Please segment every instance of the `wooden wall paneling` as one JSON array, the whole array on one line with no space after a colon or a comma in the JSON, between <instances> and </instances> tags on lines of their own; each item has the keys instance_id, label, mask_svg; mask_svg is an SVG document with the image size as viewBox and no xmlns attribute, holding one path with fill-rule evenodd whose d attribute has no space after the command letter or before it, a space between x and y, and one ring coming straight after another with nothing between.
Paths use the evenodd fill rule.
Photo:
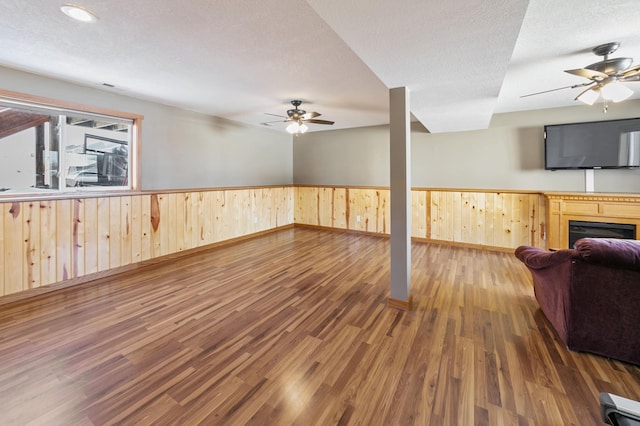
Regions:
<instances>
[{"instance_id":1,"label":"wooden wall paneling","mask_svg":"<svg viewBox=\"0 0 640 426\"><path fill-rule=\"evenodd\" d=\"M131 196L124 196L120 197L121 204L120 202L121 223L120 231L121 251L121 260L120 265L123 266L133 263L132 244L132 238L133 240L131 221L132 211L131 200Z\"/></svg>"},{"instance_id":2,"label":"wooden wall paneling","mask_svg":"<svg viewBox=\"0 0 640 426\"><path fill-rule=\"evenodd\" d=\"M142 239L141 206L141 196L130 196L130 218L131 252L131 262L136 263L142 261Z\"/></svg>"},{"instance_id":3,"label":"wooden wall paneling","mask_svg":"<svg viewBox=\"0 0 640 426\"><path fill-rule=\"evenodd\" d=\"M434 240L442 240L441 235L442 232L441 227L442 223L441 216L442 191L430 191L430 214L429 218L430 226L430 232L427 237Z\"/></svg>"},{"instance_id":4,"label":"wooden wall paneling","mask_svg":"<svg viewBox=\"0 0 640 426\"><path fill-rule=\"evenodd\" d=\"M176 206L175 213L175 231L176 245L175 250L169 251L172 253L182 251L185 249L185 242L188 238L187 233L187 213L189 202L189 193L178 193L175 197Z\"/></svg>"},{"instance_id":5,"label":"wooden wall paneling","mask_svg":"<svg viewBox=\"0 0 640 426\"><path fill-rule=\"evenodd\" d=\"M269 209L264 201L262 188L255 188L250 191L251 193L251 212L252 217L250 223L251 233L260 232L263 228L263 223L268 223L269 219Z\"/></svg>"},{"instance_id":6,"label":"wooden wall paneling","mask_svg":"<svg viewBox=\"0 0 640 426\"><path fill-rule=\"evenodd\" d=\"M545 205L543 197L539 194L530 194L532 209L530 219L530 239L528 244L534 246L544 248L546 247L543 240L541 239L542 229L544 227L545 217Z\"/></svg>"},{"instance_id":7,"label":"wooden wall paneling","mask_svg":"<svg viewBox=\"0 0 640 426\"><path fill-rule=\"evenodd\" d=\"M210 222L205 214L209 213L207 209L208 205L208 197L206 196L207 192L202 191L197 193L197 221L198 225L197 234L197 246L202 246L206 245L209 237L210 233L206 233L211 229L206 223Z\"/></svg>"},{"instance_id":8,"label":"wooden wall paneling","mask_svg":"<svg viewBox=\"0 0 640 426\"><path fill-rule=\"evenodd\" d=\"M354 230L364 230L364 224L362 208L362 194L360 188L350 188L348 192L347 200L348 206L347 225L347 229ZM359 217L360 222L357 221Z\"/></svg>"},{"instance_id":9,"label":"wooden wall paneling","mask_svg":"<svg viewBox=\"0 0 640 426\"><path fill-rule=\"evenodd\" d=\"M55 204L56 212L56 218L55 231L57 235L57 244L56 248L57 268L56 281L62 281L71 278L72 264L72 204L73 200L56 200Z\"/></svg>"},{"instance_id":10,"label":"wooden wall paneling","mask_svg":"<svg viewBox=\"0 0 640 426\"><path fill-rule=\"evenodd\" d=\"M285 225L294 223L294 202L295 200L293 187L289 187L284 190L286 195L285 206L286 210L286 214L284 217L285 221L278 222L284 226Z\"/></svg>"},{"instance_id":11,"label":"wooden wall paneling","mask_svg":"<svg viewBox=\"0 0 640 426\"><path fill-rule=\"evenodd\" d=\"M376 198L376 202L377 202L375 215L376 221L376 232L384 234L390 234L390 190L380 190L375 190Z\"/></svg>"},{"instance_id":12,"label":"wooden wall paneling","mask_svg":"<svg viewBox=\"0 0 640 426\"><path fill-rule=\"evenodd\" d=\"M379 194L378 190L359 188L350 188L348 201L349 205L349 219L348 228L352 230L370 232L378 232L378 219L376 216Z\"/></svg>"},{"instance_id":13,"label":"wooden wall paneling","mask_svg":"<svg viewBox=\"0 0 640 426\"><path fill-rule=\"evenodd\" d=\"M496 193L494 196L494 207L493 216L494 228L495 236L494 243L496 247L504 247L506 243L506 230L508 227L508 223L506 223L505 206L505 194L501 193Z\"/></svg>"},{"instance_id":14,"label":"wooden wall paneling","mask_svg":"<svg viewBox=\"0 0 640 426\"><path fill-rule=\"evenodd\" d=\"M85 200L81 199L74 199L72 202L72 206L73 210L72 215L72 274L73 278L79 277L85 275Z\"/></svg>"},{"instance_id":15,"label":"wooden wall paneling","mask_svg":"<svg viewBox=\"0 0 640 426\"><path fill-rule=\"evenodd\" d=\"M514 236L512 239L512 245L509 247L517 247L520 245L528 244L531 238L530 227L530 219L533 209L531 202L527 194L517 194L517 198L520 206L520 215L518 219L518 227Z\"/></svg>"},{"instance_id":16,"label":"wooden wall paneling","mask_svg":"<svg viewBox=\"0 0 640 426\"><path fill-rule=\"evenodd\" d=\"M182 236L183 232L182 224L178 228L177 216L178 218L178 197L182 198L182 194L178 193L170 193L164 195L167 201L167 219L164 223L163 231L168 236L166 249L164 246L163 249L163 253L170 254L178 252L178 234Z\"/></svg>"},{"instance_id":17,"label":"wooden wall paneling","mask_svg":"<svg viewBox=\"0 0 640 426\"><path fill-rule=\"evenodd\" d=\"M200 226L199 215L200 205L201 201L199 192L191 192L190 197L191 205L189 213L190 213L190 220L191 224L189 228L190 241L189 245L191 249L199 247L200 236Z\"/></svg>"},{"instance_id":18,"label":"wooden wall paneling","mask_svg":"<svg viewBox=\"0 0 640 426\"><path fill-rule=\"evenodd\" d=\"M283 187L277 187L273 188L272 187L271 198L270 227L270 228L274 228L286 222L282 221L279 216L283 214L282 210L284 207L284 203L281 201L286 198L286 194Z\"/></svg>"},{"instance_id":19,"label":"wooden wall paneling","mask_svg":"<svg viewBox=\"0 0 640 426\"><path fill-rule=\"evenodd\" d=\"M458 191L455 191L451 193L452 195L451 203L452 208L451 212L452 216L452 236L451 241L456 242L462 242L462 229L463 225L462 220L462 192Z\"/></svg>"},{"instance_id":20,"label":"wooden wall paneling","mask_svg":"<svg viewBox=\"0 0 640 426\"><path fill-rule=\"evenodd\" d=\"M215 220L213 228L213 241L216 242L223 240L224 236L224 217L225 195L225 191L221 190L222 191L214 191L214 197L212 200L212 210L215 215Z\"/></svg>"},{"instance_id":21,"label":"wooden wall paneling","mask_svg":"<svg viewBox=\"0 0 640 426\"><path fill-rule=\"evenodd\" d=\"M221 238L223 240L229 239L235 237L234 232L235 228L234 223L237 219L234 213L234 208L237 204L238 199L237 195L235 191L225 190L224 193L224 201L222 214L223 220L223 232Z\"/></svg>"},{"instance_id":22,"label":"wooden wall paneling","mask_svg":"<svg viewBox=\"0 0 640 426\"><path fill-rule=\"evenodd\" d=\"M241 236L253 233L259 220L257 213L254 209L254 197L255 189L248 189L246 190L240 190L240 199L242 204L241 209L236 212L237 215L240 211L240 228L236 236Z\"/></svg>"},{"instance_id":23,"label":"wooden wall paneling","mask_svg":"<svg viewBox=\"0 0 640 426\"><path fill-rule=\"evenodd\" d=\"M533 224L533 219L537 212L536 201L528 194L522 194L521 196L527 209L523 213L523 222L525 225L523 228L523 234L516 247L520 245L530 245L534 240L535 231L535 227Z\"/></svg>"},{"instance_id":24,"label":"wooden wall paneling","mask_svg":"<svg viewBox=\"0 0 640 426\"><path fill-rule=\"evenodd\" d=\"M162 209L161 204L165 202L161 200L161 196L157 194L152 194L150 197L150 221L151 225L150 232L150 240L151 244L150 259L162 255L162 239L163 237L160 225L164 218L162 216Z\"/></svg>"},{"instance_id":25,"label":"wooden wall paneling","mask_svg":"<svg viewBox=\"0 0 640 426\"><path fill-rule=\"evenodd\" d=\"M122 228L121 207L122 201L120 197L111 197L109 200L109 209L110 213L109 218L109 262L110 268L115 268L122 265L122 237L121 232Z\"/></svg>"},{"instance_id":26,"label":"wooden wall paneling","mask_svg":"<svg viewBox=\"0 0 640 426\"><path fill-rule=\"evenodd\" d=\"M472 211L471 213L472 200L471 202L472 193L464 191L460 193L460 224L461 222L460 231L460 242L468 243L472 243L475 241L473 237L471 228L472 224Z\"/></svg>"},{"instance_id":27,"label":"wooden wall paneling","mask_svg":"<svg viewBox=\"0 0 640 426\"><path fill-rule=\"evenodd\" d=\"M316 223L321 226L328 227L334 227L335 222L334 217L334 204L335 188L324 187L318 189L317 204L317 216Z\"/></svg>"},{"instance_id":28,"label":"wooden wall paneling","mask_svg":"<svg viewBox=\"0 0 640 426\"><path fill-rule=\"evenodd\" d=\"M234 237L234 232L235 228L234 223L237 220L234 214L234 208L237 204L237 195L234 191L224 190L224 199L225 199L223 211L223 229L222 240L230 239Z\"/></svg>"},{"instance_id":29,"label":"wooden wall paneling","mask_svg":"<svg viewBox=\"0 0 640 426\"><path fill-rule=\"evenodd\" d=\"M448 241L453 241L453 234L452 236L453 228L453 192L445 192L439 191L439 214L437 218L439 231L437 240Z\"/></svg>"},{"instance_id":30,"label":"wooden wall paneling","mask_svg":"<svg viewBox=\"0 0 640 426\"><path fill-rule=\"evenodd\" d=\"M444 227L443 239L446 241L454 242L455 240L454 228L456 219L455 216L455 203L456 201L455 192L448 191L444 195L445 200L442 218L443 223Z\"/></svg>"},{"instance_id":31,"label":"wooden wall paneling","mask_svg":"<svg viewBox=\"0 0 640 426\"><path fill-rule=\"evenodd\" d=\"M110 229L111 211L110 203L111 198L107 197L102 197L98 199L97 207L98 215L98 240L97 244L98 258L98 271L104 271L110 269L111 237L111 227Z\"/></svg>"},{"instance_id":32,"label":"wooden wall paneling","mask_svg":"<svg viewBox=\"0 0 640 426\"><path fill-rule=\"evenodd\" d=\"M84 200L84 268L86 274L96 273L99 269L98 265L99 239L98 210L98 198L88 198Z\"/></svg>"},{"instance_id":33,"label":"wooden wall paneling","mask_svg":"<svg viewBox=\"0 0 640 426\"><path fill-rule=\"evenodd\" d=\"M283 210L285 206L282 200L286 198L286 194L283 187L274 187L271 192L270 201L270 215L269 228L274 228L281 225L285 223L285 221L280 222L280 215L283 214L281 210Z\"/></svg>"},{"instance_id":34,"label":"wooden wall paneling","mask_svg":"<svg viewBox=\"0 0 640 426\"><path fill-rule=\"evenodd\" d=\"M425 216L426 224L426 238L431 238L432 232L432 223L431 219L432 215L432 191L428 190L425 190L426 196L426 218Z\"/></svg>"},{"instance_id":35,"label":"wooden wall paneling","mask_svg":"<svg viewBox=\"0 0 640 426\"><path fill-rule=\"evenodd\" d=\"M495 203L496 193L486 193L484 200L484 208L485 210L483 226L484 234L484 243L488 246L495 246L495 239L496 241L495 232L495 223L494 219Z\"/></svg>"},{"instance_id":36,"label":"wooden wall paneling","mask_svg":"<svg viewBox=\"0 0 640 426\"><path fill-rule=\"evenodd\" d=\"M537 194L538 206L539 211L536 222L537 230L537 247L546 248L548 247L546 239L546 233L548 226L546 209L547 209L545 197L541 194Z\"/></svg>"},{"instance_id":37,"label":"wooden wall paneling","mask_svg":"<svg viewBox=\"0 0 640 426\"><path fill-rule=\"evenodd\" d=\"M280 203L280 198L283 194L282 187L275 187L271 188L267 188L270 190L266 194L263 188L263 202L266 206L266 212L265 221L263 225L265 230L274 228L278 226L278 214Z\"/></svg>"},{"instance_id":38,"label":"wooden wall paneling","mask_svg":"<svg viewBox=\"0 0 640 426\"><path fill-rule=\"evenodd\" d=\"M249 224L252 233L258 232L261 230L266 217L268 217L268 209L264 206L263 199L263 193L262 189L258 188L250 189L250 208L251 216Z\"/></svg>"},{"instance_id":39,"label":"wooden wall paneling","mask_svg":"<svg viewBox=\"0 0 640 426\"><path fill-rule=\"evenodd\" d=\"M152 229L152 220L151 215L152 211L151 202L151 195L142 195L137 197L140 201L140 211L141 239L140 243L141 251L140 259L144 261L150 259L153 248L152 245L151 233Z\"/></svg>"},{"instance_id":40,"label":"wooden wall paneling","mask_svg":"<svg viewBox=\"0 0 640 426\"><path fill-rule=\"evenodd\" d=\"M285 187L277 187L273 189L271 200L272 205L271 220L271 227L276 227L281 226L287 223L287 206L284 201L287 200L288 194ZM293 192L293 188L291 188L292 194Z\"/></svg>"},{"instance_id":41,"label":"wooden wall paneling","mask_svg":"<svg viewBox=\"0 0 640 426\"><path fill-rule=\"evenodd\" d=\"M23 234L25 245L25 250L24 252L25 258L22 263L24 268L23 273L23 277L26 289L28 289L40 287L40 260L39 256L41 251L40 244L40 208L37 201L23 202L27 209L25 220L23 222ZM2 226L0 221L0 223L0 229Z\"/></svg>"},{"instance_id":42,"label":"wooden wall paneling","mask_svg":"<svg viewBox=\"0 0 640 426\"><path fill-rule=\"evenodd\" d=\"M275 227L276 219L275 213L276 209L273 202L274 198L277 193L277 188L264 188L256 190L259 194L261 198L261 214L258 231L264 231Z\"/></svg>"},{"instance_id":43,"label":"wooden wall paneling","mask_svg":"<svg viewBox=\"0 0 640 426\"><path fill-rule=\"evenodd\" d=\"M46 285L56 282L57 278L57 253L56 249L57 245L56 220L56 207L54 201L40 201L40 221L41 225L40 232L41 249L40 258L41 285Z\"/></svg>"},{"instance_id":44,"label":"wooden wall paneling","mask_svg":"<svg viewBox=\"0 0 640 426\"><path fill-rule=\"evenodd\" d=\"M522 222L523 215L522 213L527 211L519 194L508 194L509 204L506 210L509 220L509 225L507 229L507 244L503 247L512 247L517 244L522 234L526 235L529 231L522 232L523 220Z\"/></svg>"},{"instance_id":45,"label":"wooden wall paneling","mask_svg":"<svg viewBox=\"0 0 640 426\"><path fill-rule=\"evenodd\" d=\"M3 232L4 254L3 264L4 280L4 294L11 294L23 290L23 225L23 215L24 215L22 203L15 202L3 204L3 209L2 213L4 218Z\"/></svg>"},{"instance_id":46,"label":"wooden wall paneling","mask_svg":"<svg viewBox=\"0 0 640 426\"><path fill-rule=\"evenodd\" d=\"M158 196L159 210L159 217L160 217L157 234L160 242L159 246L160 250L158 254L154 254L154 257L171 253L170 248L171 241L175 245L175 228L171 227L170 209L171 209L170 203L174 200L174 219L175 217L175 200L171 198L171 194L162 194Z\"/></svg>"},{"instance_id":47,"label":"wooden wall paneling","mask_svg":"<svg viewBox=\"0 0 640 426\"><path fill-rule=\"evenodd\" d=\"M294 209L295 209L294 218L295 223L298 223L312 225L319 225L317 220L318 216L317 208L318 206L318 196L319 188L315 187L296 187L295 190L296 195Z\"/></svg>"},{"instance_id":48,"label":"wooden wall paneling","mask_svg":"<svg viewBox=\"0 0 640 426\"><path fill-rule=\"evenodd\" d=\"M485 224L486 210L486 193L482 192L473 192L471 199L471 213L470 232L472 240L477 244L483 245L487 245L486 238Z\"/></svg>"},{"instance_id":49,"label":"wooden wall paneling","mask_svg":"<svg viewBox=\"0 0 640 426\"><path fill-rule=\"evenodd\" d=\"M412 237L421 238L427 238L427 225L428 221L427 216L427 191L422 190L418 191L413 190L412 193Z\"/></svg>"},{"instance_id":50,"label":"wooden wall paneling","mask_svg":"<svg viewBox=\"0 0 640 426\"><path fill-rule=\"evenodd\" d=\"M333 209L332 214L333 226L340 229L347 229L348 225L347 218L347 210L348 206L347 197L347 188L332 188L332 203Z\"/></svg>"},{"instance_id":51,"label":"wooden wall paneling","mask_svg":"<svg viewBox=\"0 0 640 426\"><path fill-rule=\"evenodd\" d=\"M502 242L500 247L510 247L512 244L513 235L512 230L515 224L514 217L519 217L519 211L516 200L514 199L513 194L505 193L501 195L503 204L502 215L503 219L502 228ZM517 215L516 210L518 210Z\"/></svg>"},{"instance_id":52,"label":"wooden wall paneling","mask_svg":"<svg viewBox=\"0 0 640 426\"><path fill-rule=\"evenodd\" d=\"M204 208L203 217L205 218L204 225L204 244L210 244L215 241L215 237L214 228L216 224L216 216L217 212L215 210L215 199L217 191L207 191L203 193L204 201Z\"/></svg>"},{"instance_id":53,"label":"wooden wall paneling","mask_svg":"<svg viewBox=\"0 0 640 426\"><path fill-rule=\"evenodd\" d=\"M229 227L227 228L228 232L225 239L231 239L243 235L247 226L247 216L250 215L250 198L249 191L241 190L229 190L227 193L226 216ZM247 199L249 204L247 209Z\"/></svg>"}]
</instances>

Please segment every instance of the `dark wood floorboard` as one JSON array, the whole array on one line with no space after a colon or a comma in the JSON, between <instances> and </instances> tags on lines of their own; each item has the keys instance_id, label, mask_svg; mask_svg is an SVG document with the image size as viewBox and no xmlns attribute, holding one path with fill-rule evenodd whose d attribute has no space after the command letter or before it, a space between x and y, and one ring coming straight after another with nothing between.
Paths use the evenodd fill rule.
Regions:
<instances>
[{"instance_id":1,"label":"dark wood floorboard","mask_svg":"<svg viewBox=\"0 0 640 426\"><path fill-rule=\"evenodd\" d=\"M407 312L386 307L389 290L389 240L370 236L298 228L281 231L91 283L0 306L0 425L208 424L223 425L599 425L598 392L605 391L640 400L640 368L594 355L569 352L559 341L535 302L529 272L510 254L422 243L413 246L413 311Z\"/></svg>"}]
</instances>

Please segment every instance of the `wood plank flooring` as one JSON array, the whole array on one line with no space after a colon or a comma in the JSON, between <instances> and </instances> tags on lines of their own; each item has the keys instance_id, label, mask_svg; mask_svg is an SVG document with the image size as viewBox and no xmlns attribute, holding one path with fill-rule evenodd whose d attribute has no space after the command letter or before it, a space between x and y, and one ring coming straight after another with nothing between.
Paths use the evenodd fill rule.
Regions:
<instances>
[{"instance_id":1,"label":"wood plank flooring","mask_svg":"<svg viewBox=\"0 0 640 426\"><path fill-rule=\"evenodd\" d=\"M0 425L206 424L211 425L600 425L597 394L603 390L640 400L640 368L589 354L569 352L558 340L534 300L529 273L511 254L420 243L413 246L413 312L388 309L389 239L345 233L293 228L175 260L152 267L0 307Z\"/></svg>"}]
</instances>

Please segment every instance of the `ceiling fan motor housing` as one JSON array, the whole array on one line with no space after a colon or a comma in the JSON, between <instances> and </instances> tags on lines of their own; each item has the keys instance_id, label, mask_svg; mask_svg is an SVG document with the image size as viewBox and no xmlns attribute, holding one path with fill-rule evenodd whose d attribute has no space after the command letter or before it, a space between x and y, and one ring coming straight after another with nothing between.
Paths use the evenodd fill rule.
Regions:
<instances>
[{"instance_id":1,"label":"ceiling fan motor housing","mask_svg":"<svg viewBox=\"0 0 640 426\"><path fill-rule=\"evenodd\" d=\"M291 103L294 107L294 109L291 109L287 110L287 114L291 119L296 120L302 117L307 112L304 110L298 109L302 102L301 100L292 100Z\"/></svg>"},{"instance_id":2,"label":"ceiling fan motor housing","mask_svg":"<svg viewBox=\"0 0 640 426\"><path fill-rule=\"evenodd\" d=\"M619 73L627 69L632 65L633 59L631 58L614 58L612 59L607 59L589 65L585 67L585 68L604 73L608 75L614 75Z\"/></svg>"}]
</instances>

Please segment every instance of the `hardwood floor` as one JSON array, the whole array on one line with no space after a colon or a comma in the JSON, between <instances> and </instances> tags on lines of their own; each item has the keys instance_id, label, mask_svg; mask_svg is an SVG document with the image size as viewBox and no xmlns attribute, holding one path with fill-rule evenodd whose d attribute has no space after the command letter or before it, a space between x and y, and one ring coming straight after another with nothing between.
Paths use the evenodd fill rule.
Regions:
<instances>
[{"instance_id":1,"label":"hardwood floor","mask_svg":"<svg viewBox=\"0 0 640 426\"><path fill-rule=\"evenodd\" d=\"M402 425L600 425L597 393L605 391L640 400L640 368L593 355L569 352L558 340L537 307L528 272L511 254L420 243L413 246L413 285L414 311L406 312L387 307L389 268L389 240L370 236L296 228L278 232L129 273L0 307L0 424L87 425L117 424Z\"/></svg>"}]
</instances>

